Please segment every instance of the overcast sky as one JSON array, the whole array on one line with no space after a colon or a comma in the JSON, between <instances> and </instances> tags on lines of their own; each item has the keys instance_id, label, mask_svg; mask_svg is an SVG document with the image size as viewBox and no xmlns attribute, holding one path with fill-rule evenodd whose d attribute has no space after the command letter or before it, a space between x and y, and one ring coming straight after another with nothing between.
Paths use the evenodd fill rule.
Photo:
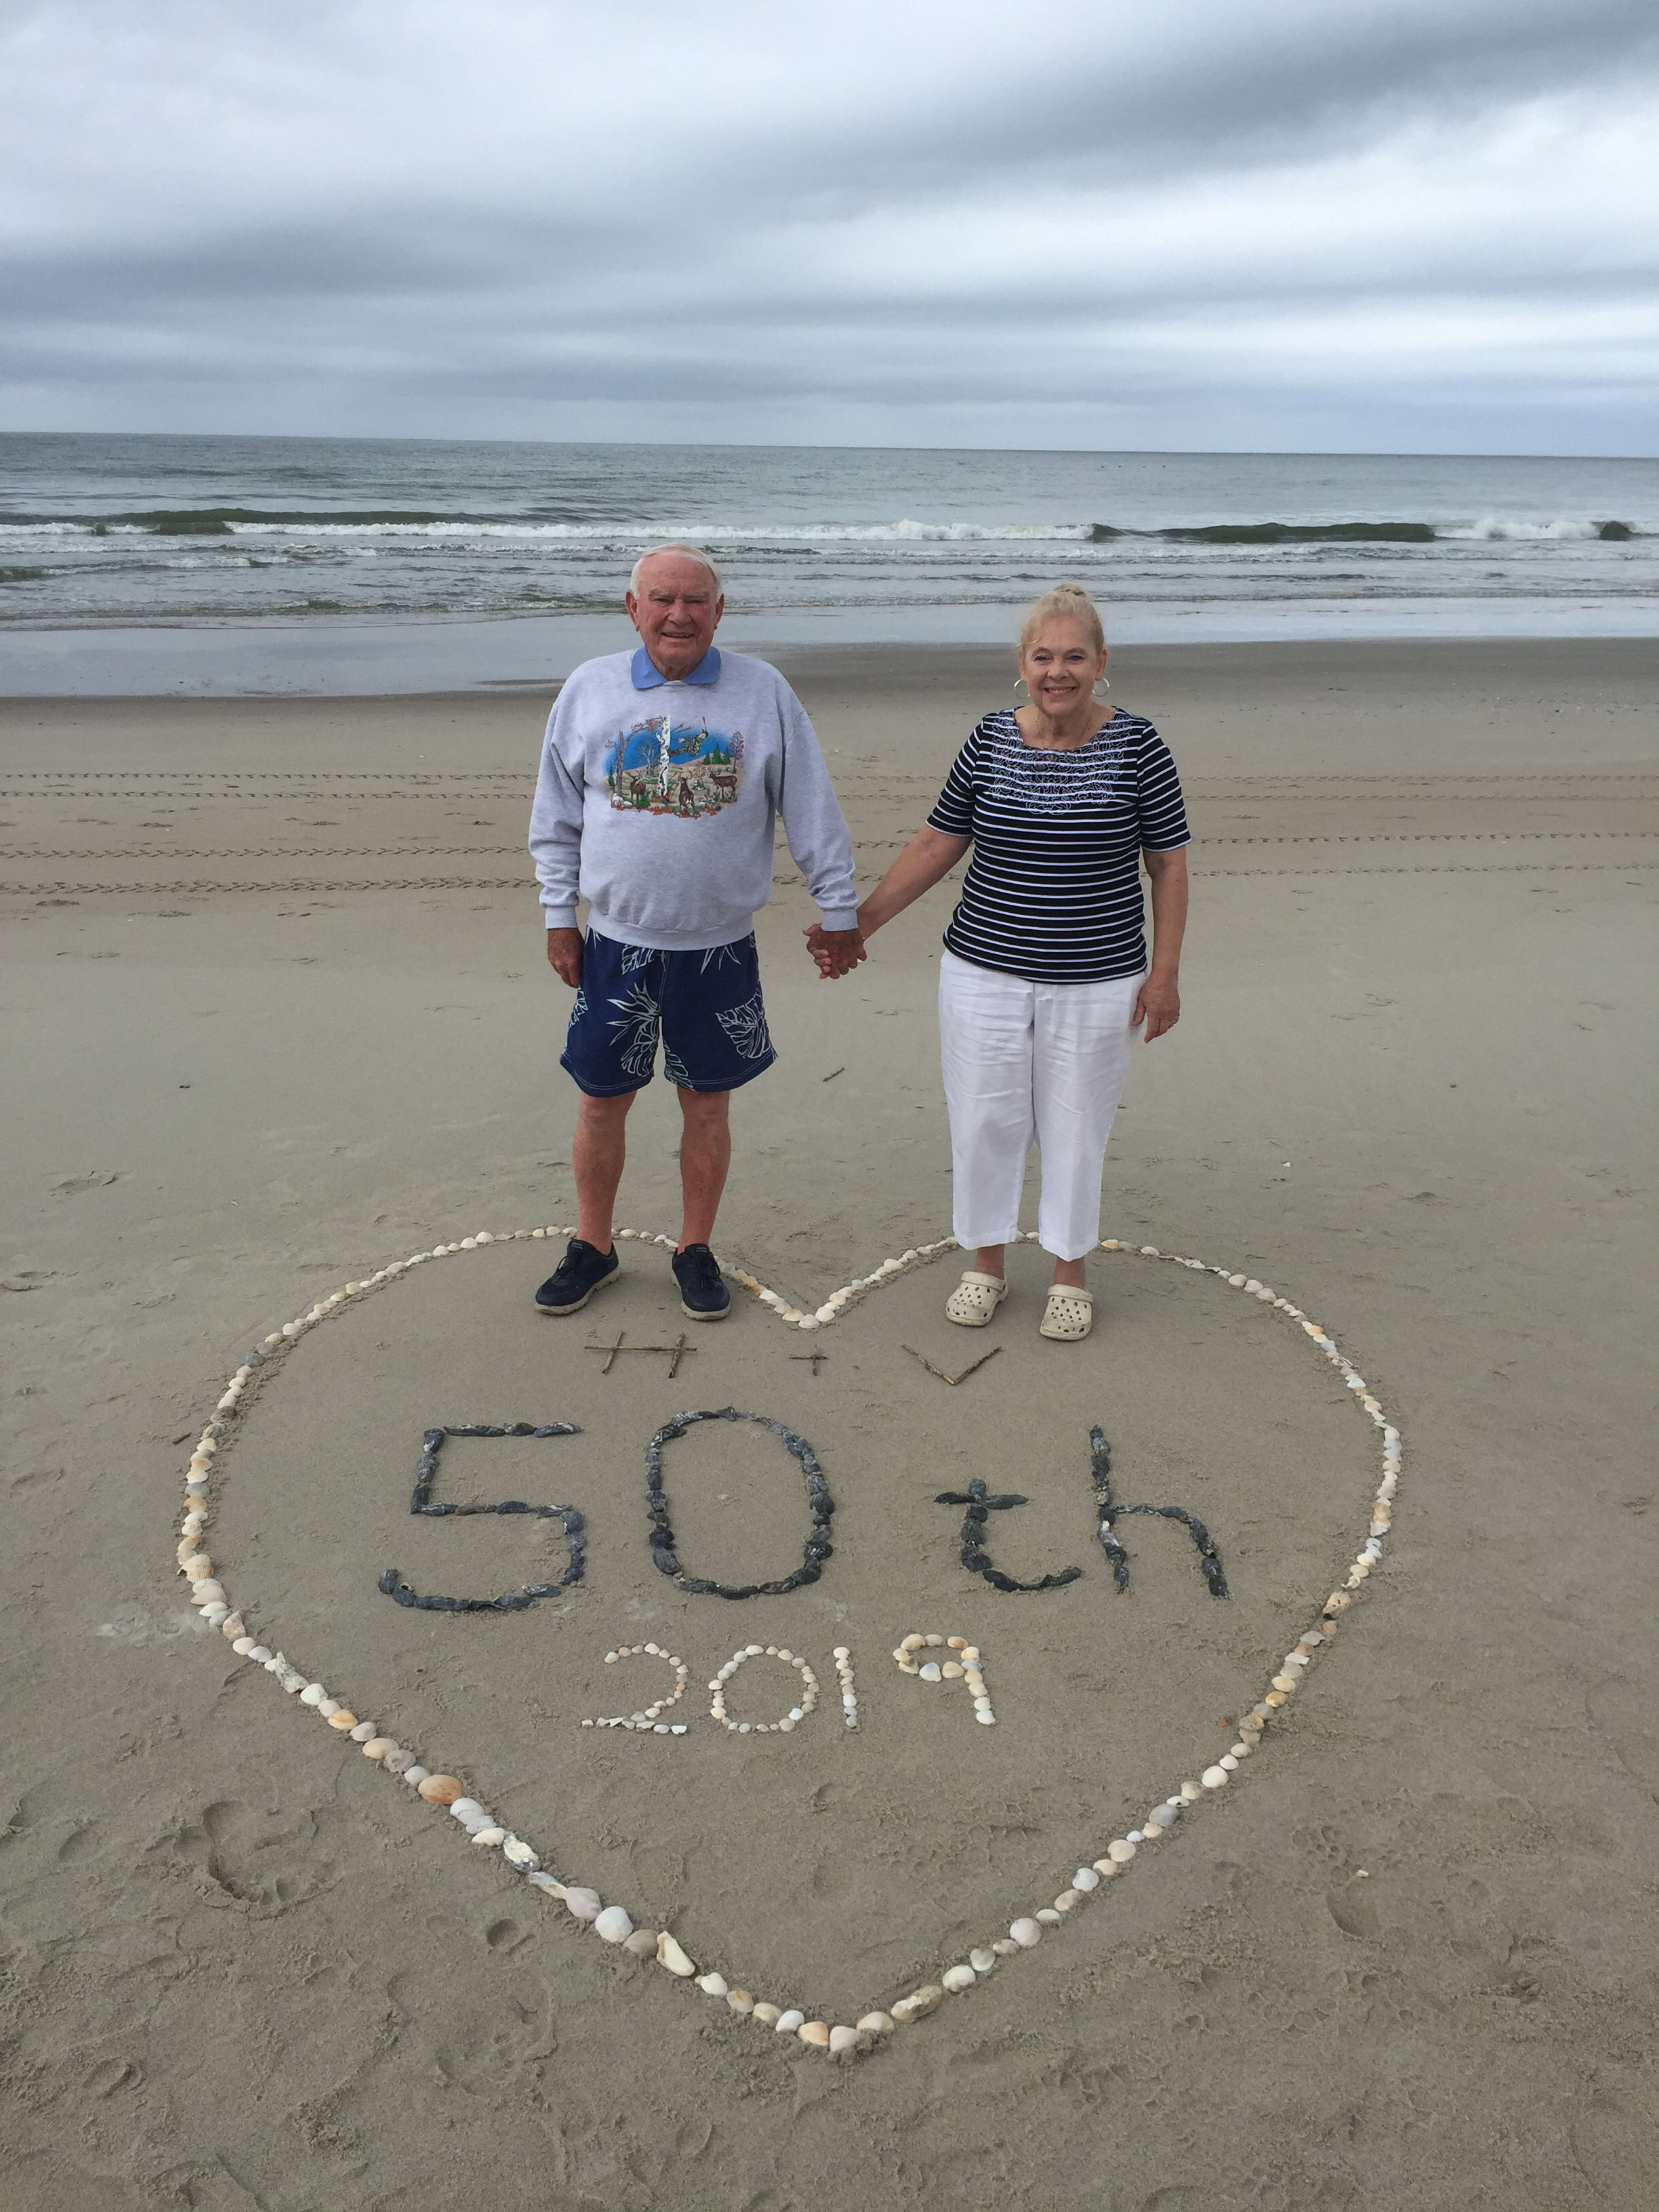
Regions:
<instances>
[{"instance_id":1,"label":"overcast sky","mask_svg":"<svg viewBox=\"0 0 1659 2212\"><path fill-rule=\"evenodd\" d=\"M1651 0L836 0L830 5L537 0L82 0L0 1L0 423L3 427L1153 448L1651 453L1659 449L1659 14Z\"/></svg>"}]
</instances>

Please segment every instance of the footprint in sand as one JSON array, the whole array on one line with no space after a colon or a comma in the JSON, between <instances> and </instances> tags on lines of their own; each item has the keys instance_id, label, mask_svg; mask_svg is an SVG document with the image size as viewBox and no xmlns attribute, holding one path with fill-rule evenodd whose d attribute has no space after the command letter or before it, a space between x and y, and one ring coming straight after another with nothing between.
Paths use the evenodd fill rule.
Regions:
<instances>
[{"instance_id":1,"label":"footprint in sand","mask_svg":"<svg viewBox=\"0 0 1659 2212\"><path fill-rule=\"evenodd\" d=\"M1381 1920L1370 1889L1370 1875L1360 1868L1334 1828L1325 1826L1297 1832L1293 1839L1298 1845L1325 1863L1329 1875L1325 1901L1334 1923L1345 1935L1372 1941L1381 1933Z\"/></svg>"},{"instance_id":2,"label":"footprint in sand","mask_svg":"<svg viewBox=\"0 0 1659 2212\"><path fill-rule=\"evenodd\" d=\"M338 1817L328 1812L289 1814L258 1810L235 1801L222 1801L207 1806L197 1824L179 1831L173 1841L223 1893L242 1904L275 1912L285 1911L333 1887L337 1877L331 1846Z\"/></svg>"},{"instance_id":3,"label":"footprint in sand","mask_svg":"<svg viewBox=\"0 0 1659 2212\"><path fill-rule=\"evenodd\" d=\"M118 1171L89 1170L80 1175L69 1176L54 1182L50 1187L55 1194L65 1196L81 1194L96 1188L108 1188L119 1179Z\"/></svg>"}]
</instances>

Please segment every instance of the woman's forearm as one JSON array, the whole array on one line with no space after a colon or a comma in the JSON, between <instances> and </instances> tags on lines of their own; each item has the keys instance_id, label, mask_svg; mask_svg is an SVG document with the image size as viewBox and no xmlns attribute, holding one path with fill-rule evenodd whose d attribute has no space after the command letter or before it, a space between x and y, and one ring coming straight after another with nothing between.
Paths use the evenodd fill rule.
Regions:
<instances>
[{"instance_id":1,"label":"woman's forearm","mask_svg":"<svg viewBox=\"0 0 1659 2212\"><path fill-rule=\"evenodd\" d=\"M951 836L925 825L905 848L859 909L859 927L866 937L888 922L941 880L964 856L971 842L969 838Z\"/></svg>"},{"instance_id":2,"label":"woman's forearm","mask_svg":"<svg viewBox=\"0 0 1659 2212\"><path fill-rule=\"evenodd\" d=\"M1144 857L1150 884L1152 924L1152 940L1149 966L1150 975L1172 982L1176 979L1188 911L1188 889L1186 851L1184 848L1164 853L1146 853Z\"/></svg>"}]
</instances>

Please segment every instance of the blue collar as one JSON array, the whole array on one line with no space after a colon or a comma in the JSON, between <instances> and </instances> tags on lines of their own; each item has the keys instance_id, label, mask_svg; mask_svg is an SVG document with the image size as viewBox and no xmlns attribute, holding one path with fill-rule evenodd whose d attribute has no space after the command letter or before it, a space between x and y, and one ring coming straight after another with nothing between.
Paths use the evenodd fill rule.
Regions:
<instances>
[{"instance_id":1,"label":"blue collar","mask_svg":"<svg viewBox=\"0 0 1659 2212\"><path fill-rule=\"evenodd\" d=\"M642 646L633 653L630 671L633 687L639 691L663 687L668 680L653 662L646 647ZM687 676L678 680L691 685L711 686L719 681L722 658L717 647L711 646L702 659Z\"/></svg>"}]
</instances>

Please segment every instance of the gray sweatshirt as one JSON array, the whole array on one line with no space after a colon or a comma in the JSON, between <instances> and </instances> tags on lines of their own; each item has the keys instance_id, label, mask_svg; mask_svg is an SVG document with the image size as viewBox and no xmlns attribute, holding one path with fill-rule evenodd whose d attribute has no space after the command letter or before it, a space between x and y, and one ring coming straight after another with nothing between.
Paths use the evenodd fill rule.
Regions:
<instances>
[{"instance_id":1,"label":"gray sweatshirt","mask_svg":"<svg viewBox=\"0 0 1659 2212\"><path fill-rule=\"evenodd\" d=\"M529 836L548 927L575 927L578 895L589 901L591 926L603 936L649 949L674 951L732 942L750 933L756 911L770 898L775 819L781 815L789 848L830 929L856 926L851 840L808 717L786 680L764 661L714 649L685 681L665 683L641 648L584 662L564 684L546 728Z\"/></svg>"}]
</instances>

